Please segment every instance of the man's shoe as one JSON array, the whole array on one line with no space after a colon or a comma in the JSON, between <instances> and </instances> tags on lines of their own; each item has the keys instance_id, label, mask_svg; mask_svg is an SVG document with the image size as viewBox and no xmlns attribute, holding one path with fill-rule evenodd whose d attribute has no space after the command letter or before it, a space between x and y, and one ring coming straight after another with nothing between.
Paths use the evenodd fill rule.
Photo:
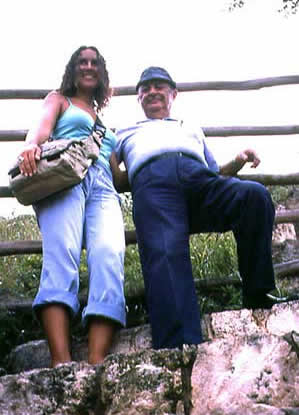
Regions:
<instances>
[{"instance_id":1,"label":"man's shoe","mask_svg":"<svg viewBox=\"0 0 299 415\"><path fill-rule=\"evenodd\" d=\"M287 296L283 296L278 288L276 288L266 294L267 298L268 298L273 301L274 301L274 304L289 301L289 297Z\"/></svg>"},{"instance_id":2,"label":"man's shoe","mask_svg":"<svg viewBox=\"0 0 299 415\"><path fill-rule=\"evenodd\" d=\"M275 302L264 294L262 295L258 295L254 297L252 296L247 296L243 297L243 304L242 302L243 308L245 308L254 310L257 309L271 309Z\"/></svg>"},{"instance_id":3,"label":"man's shoe","mask_svg":"<svg viewBox=\"0 0 299 415\"><path fill-rule=\"evenodd\" d=\"M280 292L279 289L275 289L267 293L259 294L258 294L254 296L244 296L243 299L243 308L252 309L252 310L259 309L271 309L274 304L282 303L290 300L289 297L285 296L283 297Z\"/></svg>"}]
</instances>

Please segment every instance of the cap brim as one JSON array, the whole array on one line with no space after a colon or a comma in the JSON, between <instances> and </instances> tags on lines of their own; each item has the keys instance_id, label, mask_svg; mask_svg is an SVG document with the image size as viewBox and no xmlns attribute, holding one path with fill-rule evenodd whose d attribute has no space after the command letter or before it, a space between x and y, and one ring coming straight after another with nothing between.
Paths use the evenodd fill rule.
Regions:
<instances>
[{"instance_id":1,"label":"cap brim","mask_svg":"<svg viewBox=\"0 0 299 415\"><path fill-rule=\"evenodd\" d=\"M167 83L172 86L171 87L175 89L176 88L176 84L175 82L168 79L169 78L157 77L153 77L155 78L151 78L140 81L138 83L136 86L136 91L138 91L139 87L142 85L151 81L162 81Z\"/></svg>"}]
</instances>

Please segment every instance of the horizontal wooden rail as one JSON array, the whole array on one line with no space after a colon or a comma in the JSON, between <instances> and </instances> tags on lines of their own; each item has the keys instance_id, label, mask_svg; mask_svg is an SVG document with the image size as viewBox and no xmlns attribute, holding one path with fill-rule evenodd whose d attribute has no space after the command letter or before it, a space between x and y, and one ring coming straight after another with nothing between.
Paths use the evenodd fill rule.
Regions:
<instances>
[{"instance_id":1,"label":"horizontal wooden rail","mask_svg":"<svg viewBox=\"0 0 299 415\"><path fill-rule=\"evenodd\" d=\"M291 261L290 261L279 264L274 265L275 276L278 277L284 277L289 275L293 275L297 273L299 273L299 261L297 260L293 260Z\"/></svg>"},{"instance_id":2,"label":"horizontal wooden rail","mask_svg":"<svg viewBox=\"0 0 299 415\"><path fill-rule=\"evenodd\" d=\"M270 185L277 186L275 185L281 186L288 185L299 184L299 173L295 173L291 174L275 174L277 175L271 174L238 174L238 178L242 180L250 180L258 182L265 185L266 186Z\"/></svg>"},{"instance_id":3,"label":"horizontal wooden rail","mask_svg":"<svg viewBox=\"0 0 299 415\"><path fill-rule=\"evenodd\" d=\"M0 142L15 142L24 141L26 137L28 130L22 129L24 130L0 130Z\"/></svg>"},{"instance_id":4,"label":"horizontal wooden rail","mask_svg":"<svg viewBox=\"0 0 299 415\"><path fill-rule=\"evenodd\" d=\"M38 240L16 240L14 241L8 241L0 242L0 257L3 256L17 255L34 254L41 254L42 252L42 241Z\"/></svg>"},{"instance_id":5,"label":"horizontal wooden rail","mask_svg":"<svg viewBox=\"0 0 299 415\"><path fill-rule=\"evenodd\" d=\"M29 254L42 254L42 241L38 240L30 240L26 241L22 240L15 240L13 241L8 241L0 242L0 256L20 255ZM137 243L136 234L135 230L130 231L125 231L125 240L126 246Z\"/></svg>"},{"instance_id":6,"label":"horizontal wooden rail","mask_svg":"<svg viewBox=\"0 0 299 415\"><path fill-rule=\"evenodd\" d=\"M0 242L0 256L16 255L33 254L42 254L42 242L37 240L25 241L15 240L11 241ZM299 210L287 210L285 211L280 211L276 212L275 221L276 224L285 223L290 223L299 222ZM125 235L126 245L136 244L137 242L135 229L131 231L125 231Z\"/></svg>"},{"instance_id":7,"label":"horizontal wooden rail","mask_svg":"<svg viewBox=\"0 0 299 415\"><path fill-rule=\"evenodd\" d=\"M289 75L291 76L268 77L242 81L215 81L201 82L179 83L177 85L179 91L186 92L191 91L214 90L229 90L238 91L251 90L255 90L267 87L280 86L294 84L299 84L299 75Z\"/></svg>"},{"instance_id":8,"label":"horizontal wooden rail","mask_svg":"<svg viewBox=\"0 0 299 415\"><path fill-rule=\"evenodd\" d=\"M33 100L38 99L42 99L52 90L46 89L4 89L0 90L0 99L5 100L16 99Z\"/></svg>"},{"instance_id":9,"label":"horizontal wooden rail","mask_svg":"<svg viewBox=\"0 0 299 415\"><path fill-rule=\"evenodd\" d=\"M299 125L287 125L283 126L234 126L206 127L201 127L206 137L218 137L241 136L262 136L285 135L290 135L299 134ZM0 142L11 142L24 141L28 130L0 130Z\"/></svg>"},{"instance_id":10,"label":"horizontal wooden rail","mask_svg":"<svg viewBox=\"0 0 299 415\"><path fill-rule=\"evenodd\" d=\"M292 223L299 222L299 209L292 209L294 210L289 210L277 211L275 217L275 222L276 224L285 223Z\"/></svg>"},{"instance_id":11,"label":"horizontal wooden rail","mask_svg":"<svg viewBox=\"0 0 299 415\"><path fill-rule=\"evenodd\" d=\"M294 84L299 84L299 75L291 75L289 76L270 77L241 81L215 81L199 82L177 83L178 90L182 92L210 90L231 90L236 91L255 90L267 87L280 86ZM9 89L2 89L0 92L0 99L42 99L52 90L46 89L15 89L17 90ZM117 86L113 88L113 96L128 96L137 94L135 86Z\"/></svg>"},{"instance_id":12,"label":"horizontal wooden rail","mask_svg":"<svg viewBox=\"0 0 299 415\"><path fill-rule=\"evenodd\" d=\"M214 290L224 286L231 285L237 287L241 287L242 283L240 279L233 277L229 277L225 278L220 278L196 280L195 281L196 290L200 292ZM27 313L32 313L32 304L33 300L29 299L26 300L17 298L10 298L6 301L5 297L1 298L0 307L0 311L11 311ZM283 263L274 265L274 270L276 278L281 278L292 275L298 274L299 270L299 261L290 261ZM126 294L126 298L127 304L132 303L138 303L144 296L144 289L142 288L131 294ZM82 307L86 304L87 298L85 294L79 294L79 300ZM288 295L289 300L298 300L299 296L297 290L292 294Z\"/></svg>"},{"instance_id":13,"label":"horizontal wooden rail","mask_svg":"<svg viewBox=\"0 0 299 415\"><path fill-rule=\"evenodd\" d=\"M299 134L299 125L287 125L285 126L245 126L209 127L202 127L205 136L210 137L218 137L241 136L263 136L284 135L288 135Z\"/></svg>"},{"instance_id":14,"label":"horizontal wooden rail","mask_svg":"<svg viewBox=\"0 0 299 415\"><path fill-rule=\"evenodd\" d=\"M242 180L250 180L258 182L263 184L267 186L270 185L276 185L280 186L287 185L299 184L299 173L292 174L279 175L265 174L240 174L236 176ZM9 198L14 197L9 187L7 186L0 186L0 198Z\"/></svg>"}]
</instances>

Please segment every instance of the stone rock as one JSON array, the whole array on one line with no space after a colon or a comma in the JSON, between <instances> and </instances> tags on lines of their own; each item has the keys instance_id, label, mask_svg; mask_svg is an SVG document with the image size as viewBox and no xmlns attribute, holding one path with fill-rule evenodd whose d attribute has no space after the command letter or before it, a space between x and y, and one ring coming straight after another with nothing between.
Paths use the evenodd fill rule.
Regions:
<instances>
[{"instance_id":1,"label":"stone rock","mask_svg":"<svg viewBox=\"0 0 299 415\"><path fill-rule=\"evenodd\" d=\"M40 415L44 414L67 415L88 415L92 413L95 407L98 393L98 372L101 368L92 366L82 363L72 363L52 369L47 369L35 370L21 373L18 375L9 375L0 378L0 411L1 415Z\"/></svg>"},{"instance_id":2,"label":"stone rock","mask_svg":"<svg viewBox=\"0 0 299 415\"><path fill-rule=\"evenodd\" d=\"M230 337L232 338L239 337L259 335L271 335L282 336L292 331L299 331L299 301L292 301L274 305L271 310L256 310L252 311L247 309L237 310L211 314L210 327L210 339L216 339Z\"/></svg>"},{"instance_id":3,"label":"stone rock","mask_svg":"<svg viewBox=\"0 0 299 415\"><path fill-rule=\"evenodd\" d=\"M182 352L178 350L164 350L159 351L149 350L138 353L127 355L120 354L111 356L106 359L100 382L101 386L100 391L100 399L97 405L105 415L121 414L132 415L142 414L143 415L166 415L175 414L178 404L183 398L183 392L181 374L181 369L187 364L183 362L182 356Z\"/></svg>"},{"instance_id":4,"label":"stone rock","mask_svg":"<svg viewBox=\"0 0 299 415\"><path fill-rule=\"evenodd\" d=\"M107 357L102 365L92 366L82 362L74 362L51 369L37 369L0 377L0 415L7 415L138 415L203 415L299 415L299 300L277 305L270 310L243 310L227 311L204 316L203 323L206 341L198 346L189 346L182 349L152 351L149 326L145 326L131 330L122 330L111 354ZM39 345L36 344L36 356Z\"/></svg>"},{"instance_id":5,"label":"stone rock","mask_svg":"<svg viewBox=\"0 0 299 415\"><path fill-rule=\"evenodd\" d=\"M291 302L283 303L279 305L275 305L271 310L267 319L266 325L265 329L267 333L272 334L278 336L284 336L288 333L294 331L299 332L299 301L293 301Z\"/></svg>"},{"instance_id":6,"label":"stone rock","mask_svg":"<svg viewBox=\"0 0 299 415\"><path fill-rule=\"evenodd\" d=\"M50 367L50 354L47 342L46 340L39 340L37 341L32 341L18 346L12 350L6 359L6 367L9 373L12 374L30 370ZM151 332L149 324L142 326L120 330L115 337L114 343L110 351L110 354L121 353L133 353L144 350L150 349L152 345ZM78 362L83 361L87 361L88 350L87 349L87 339L82 339L82 340L73 344L72 351L72 356L73 360ZM206 340L209 338L208 329L210 319L209 316L204 316L202 320L203 339Z\"/></svg>"},{"instance_id":7,"label":"stone rock","mask_svg":"<svg viewBox=\"0 0 299 415\"><path fill-rule=\"evenodd\" d=\"M274 263L279 263L291 261L298 258L299 254L299 240L286 240L281 243L272 244L272 254Z\"/></svg>"},{"instance_id":8,"label":"stone rock","mask_svg":"<svg viewBox=\"0 0 299 415\"><path fill-rule=\"evenodd\" d=\"M295 258L298 257L298 249L299 245L297 239L299 234L298 229L298 224L287 223L276 224L273 230L272 237L272 255L274 263L286 262ZM278 205L275 211L287 211L286 207L282 205ZM292 207L292 209L296 207Z\"/></svg>"},{"instance_id":9,"label":"stone rock","mask_svg":"<svg viewBox=\"0 0 299 415\"><path fill-rule=\"evenodd\" d=\"M270 310L242 310L218 313L211 316L211 325L212 341L200 345L192 374L192 399L194 407L191 415L255 415L272 415L299 414L299 333L299 301L277 304Z\"/></svg>"},{"instance_id":10,"label":"stone rock","mask_svg":"<svg viewBox=\"0 0 299 415\"><path fill-rule=\"evenodd\" d=\"M294 188L292 192L289 196L287 200L285 202L285 208L290 210L294 210L299 209L299 188ZM295 222L294 225L296 233L299 237L299 222Z\"/></svg>"},{"instance_id":11,"label":"stone rock","mask_svg":"<svg viewBox=\"0 0 299 415\"><path fill-rule=\"evenodd\" d=\"M296 240L297 238L295 228L293 224L281 223L283 224L278 224L276 225L272 235L272 241L274 244L281 243L287 240Z\"/></svg>"},{"instance_id":12,"label":"stone rock","mask_svg":"<svg viewBox=\"0 0 299 415\"><path fill-rule=\"evenodd\" d=\"M32 341L14 348L6 359L7 370L12 374L40 368L50 368L50 354L47 342L46 340L39 340L37 341ZM111 349L110 353L133 353L145 349L149 349L151 346L151 333L149 324L129 329L123 329L117 333L113 346ZM72 351L72 356L73 360L78 362L83 361L87 361L87 339L84 339L79 342L73 344Z\"/></svg>"},{"instance_id":13,"label":"stone rock","mask_svg":"<svg viewBox=\"0 0 299 415\"><path fill-rule=\"evenodd\" d=\"M251 336L218 339L210 343L205 343L199 346L197 358L193 368L192 379L193 390L192 394L194 408L191 415L255 415L282 415L294 413L289 410L298 411L299 405L299 362L298 357L286 340L280 337L268 335L249 335Z\"/></svg>"},{"instance_id":14,"label":"stone rock","mask_svg":"<svg viewBox=\"0 0 299 415\"><path fill-rule=\"evenodd\" d=\"M13 374L34 369L46 368L50 368L50 355L48 346L47 341L43 340L36 340L15 347L5 359L5 364L9 373Z\"/></svg>"},{"instance_id":15,"label":"stone rock","mask_svg":"<svg viewBox=\"0 0 299 415\"><path fill-rule=\"evenodd\" d=\"M295 227L293 223L282 223L280 224L276 224L272 234L272 241L274 244L281 243L287 240L295 240L297 239ZM289 210L289 207L285 208L287 207L281 204L276 207L276 212L280 212Z\"/></svg>"},{"instance_id":16,"label":"stone rock","mask_svg":"<svg viewBox=\"0 0 299 415\"><path fill-rule=\"evenodd\" d=\"M299 302L295 301L273 306L272 311L264 310L257 310L253 312L249 310L245 309L230 311L226 311L203 316L202 323L203 338L205 341L228 336L259 334L278 334L272 327L280 327L280 331L279 335L284 335L297 327L299 332ZM50 354L46 340L31 341L26 344L18 346L9 354L6 360L7 371L12 374L39 368L50 368ZM133 353L151 348L151 332L149 324L138 327L120 330L117 334L112 348L110 354L121 353ZM87 361L87 338L73 345L72 356L74 361ZM269 332L267 325L275 331Z\"/></svg>"},{"instance_id":17,"label":"stone rock","mask_svg":"<svg viewBox=\"0 0 299 415\"><path fill-rule=\"evenodd\" d=\"M37 369L16 375L3 376L0 380L0 415L39 415L43 414L68 415L117 415L135 415L139 414L172 415L179 412L175 409L186 405L187 400L184 395L181 374L181 369L190 366L190 361L194 361L195 346L186 351L172 350L146 350L138 353L124 354L120 353L108 356L102 365L92 366L85 363L74 362L59 366L54 369Z\"/></svg>"}]
</instances>

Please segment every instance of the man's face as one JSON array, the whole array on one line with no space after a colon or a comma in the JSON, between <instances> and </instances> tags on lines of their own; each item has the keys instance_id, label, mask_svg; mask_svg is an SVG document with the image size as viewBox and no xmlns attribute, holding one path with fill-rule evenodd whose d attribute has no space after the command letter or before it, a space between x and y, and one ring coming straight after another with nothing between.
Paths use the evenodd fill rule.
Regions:
<instances>
[{"instance_id":1,"label":"man's face","mask_svg":"<svg viewBox=\"0 0 299 415\"><path fill-rule=\"evenodd\" d=\"M172 88L167 82L156 80L152 80L154 81L149 81L141 85L138 89L138 100L140 103L146 116L149 118L162 119L170 116L170 111L172 103L175 98L177 94L177 90Z\"/></svg>"}]
</instances>

